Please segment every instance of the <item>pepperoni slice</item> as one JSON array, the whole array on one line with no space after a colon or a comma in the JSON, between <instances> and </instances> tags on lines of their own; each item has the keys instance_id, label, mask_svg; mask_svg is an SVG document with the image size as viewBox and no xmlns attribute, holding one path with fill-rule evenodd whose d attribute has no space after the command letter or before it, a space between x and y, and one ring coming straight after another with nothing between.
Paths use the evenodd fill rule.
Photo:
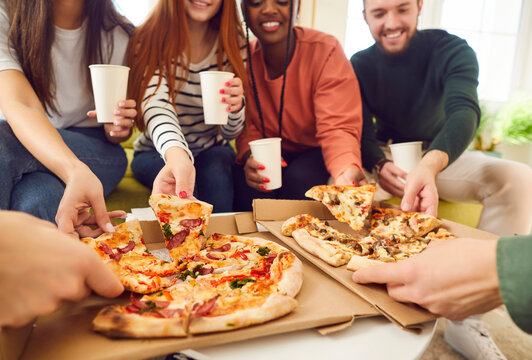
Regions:
<instances>
[{"instance_id":1,"label":"pepperoni slice","mask_svg":"<svg viewBox=\"0 0 532 360\"><path fill-rule=\"evenodd\" d=\"M231 248L231 244L229 243L227 243L222 246L217 248L211 248L211 251L222 252L226 252L230 250Z\"/></svg>"},{"instance_id":2,"label":"pepperoni slice","mask_svg":"<svg viewBox=\"0 0 532 360\"><path fill-rule=\"evenodd\" d=\"M182 227L189 228L194 228L199 226L203 224L203 220L200 218L196 218L198 219L184 219L179 222L179 223Z\"/></svg>"},{"instance_id":3,"label":"pepperoni slice","mask_svg":"<svg viewBox=\"0 0 532 360\"><path fill-rule=\"evenodd\" d=\"M158 310L155 312L164 318L170 318L175 317L176 314L182 315L183 311L182 309L165 309L161 310Z\"/></svg>"},{"instance_id":4,"label":"pepperoni slice","mask_svg":"<svg viewBox=\"0 0 532 360\"><path fill-rule=\"evenodd\" d=\"M213 267L203 267L199 269L199 273L202 275L205 275L213 273L214 269Z\"/></svg>"},{"instance_id":5,"label":"pepperoni slice","mask_svg":"<svg viewBox=\"0 0 532 360\"><path fill-rule=\"evenodd\" d=\"M207 253L206 257L212 260L219 260L223 258L224 257L219 256L221 257L219 257L213 254L209 253Z\"/></svg>"},{"instance_id":6,"label":"pepperoni slice","mask_svg":"<svg viewBox=\"0 0 532 360\"><path fill-rule=\"evenodd\" d=\"M135 242L133 241L129 241L128 245L127 245L123 248L117 248L117 251L120 253L124 254L129 252L133 250L135 246Z\"/></svg>"},{"instance_id":7,"label":"pepperoni slice","mask_svg":"<svg viewBox=\"0 0 532 360\"><path fill-rule=\"evenodd\" d=\"M167 244L166 247L169 250L171 250L183 243L190 232L189 229L184 229L173 236Z\"/></svg>"},{"instance_id":8,"label":"pepperoni slice","mask_svg":"<svg viewBox=\"0 0 532 360\"><path fill-rule=\"evenodd\" d=\"M107 243L101 242L99 245L100 249L106 253L106 254L111 255L113 254L113 252L109 245Z\"/></svg>"},{"instance_id":9,"label":"pepperoni slice","mask_svg":"<svg viewBox=\"0 0 532 360\"><path fill-rule=\"evenodd\" d=\"M144 302L139 300L133 296L131 296L130 299L132 303L132 307L133 306L139 309L144 309L148 308L148 305Z\"/></svg>"},{"instance_id":10,"label":"pepperoni slice","mask_svg":"<svg viewBox=\"0 0 532 360\"><path fill-rule=\"evenodd\" d=\"M191 316L192 317L199 317L208 315L214 308L216 304L216 300L220 296L218 295L206 302L200 305L199 303L194 304L193 309Z\"/></svg>"}]
</instances>

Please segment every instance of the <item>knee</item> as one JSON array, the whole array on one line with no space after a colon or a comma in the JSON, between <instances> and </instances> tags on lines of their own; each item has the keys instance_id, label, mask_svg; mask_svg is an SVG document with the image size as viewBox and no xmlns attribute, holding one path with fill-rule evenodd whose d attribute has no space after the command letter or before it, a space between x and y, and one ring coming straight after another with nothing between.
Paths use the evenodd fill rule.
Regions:
<instances>
[{"instance_id":1,"label":"knee","mask_svg":"<svg viewBox=\"0 0 532 360\"><path fill-rule=\"evenodd\" d=\"M512 161L502 161L498 163L488 166L485 176L493 180L491 182L497 191L516 194L524 200L530 198L532 195L532 168L524 164Z\"/></svg>"},{"instance_id":2,"label":"knee","mask_svg":"<svg viewBox=\"0 0 532 360\"><path fill-rule=\"evenodd\" d=\"M204 166L210 170L208 171L217 171L226 172L231 170L235 162L236 157L234 152L231 148L224 146L214 146L207 150L198 157L198 166Z\"/></svg>"}]
</instances>

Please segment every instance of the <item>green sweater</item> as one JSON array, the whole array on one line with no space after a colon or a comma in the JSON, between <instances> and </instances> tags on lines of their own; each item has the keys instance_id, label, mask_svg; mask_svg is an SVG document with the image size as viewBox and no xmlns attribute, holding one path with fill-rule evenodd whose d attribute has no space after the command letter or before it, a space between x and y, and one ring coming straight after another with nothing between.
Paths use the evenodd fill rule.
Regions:
<instances>
[{"instance_id":1,"label":"green sweater","mask_svg":"<svg viewBox=\"0 0 532 360\"><path fill-rule=\"evenodd\" d=\"M423 30L416 33L407 49L398 55L388 55L376 44L352 56L351 62L359 80L363 103L362 161L365 168L371 170L377 161L385 157L377 141L387 142L391 138L393 142L426 141L430 143L428 150L436 149L448 153L450 165L465 150L472 140L477 129L480 116L477 92L479 70L475 53L464 40L441 30Z\"/></svg>"},{"instance_id":2,"label":"green sweater","mask_svg":"<svg viewBox=\"0 0 532 360\"><path fill-rule=\"evenodd\" d=\"M501 295L509 313L513 320L520 328L528 333L532 333L532 235L526 236L519 236L500 238L497 247L497 268Z\"/></svg>"}]
</instances>

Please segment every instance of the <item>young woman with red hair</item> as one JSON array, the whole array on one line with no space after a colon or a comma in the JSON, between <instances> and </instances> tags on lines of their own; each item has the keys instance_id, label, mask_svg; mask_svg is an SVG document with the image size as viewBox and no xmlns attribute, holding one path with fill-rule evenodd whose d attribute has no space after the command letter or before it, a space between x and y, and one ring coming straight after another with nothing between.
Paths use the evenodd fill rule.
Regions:
<instances>
[{"instance_id":1,"label":"young woman with red hair","mask_svg":"<svg viewBox=\"0 0 532 360\"><path fill-rule=\"evenodd\" d=\"M233 184L232 169L236 154L227 142L238 136L244 125L243 79L246 82L246 73L241 52L245 55L245 43L235 0L160 0L146 22L137 29L132 37L128 53L128 61L132 69L130 80L130 94L141 105L136 125L143 132L135 142L135 154L132 164L133 175L143 184L153 188L153 193L164 193L188 197L195 196L214 205L214 212L232 211L233 197ZM229 122L224 126L204 124L199 73L208 70L234 71L235 75L220 92L220 100L228 105Z\"/></svg>"}]
</instances>

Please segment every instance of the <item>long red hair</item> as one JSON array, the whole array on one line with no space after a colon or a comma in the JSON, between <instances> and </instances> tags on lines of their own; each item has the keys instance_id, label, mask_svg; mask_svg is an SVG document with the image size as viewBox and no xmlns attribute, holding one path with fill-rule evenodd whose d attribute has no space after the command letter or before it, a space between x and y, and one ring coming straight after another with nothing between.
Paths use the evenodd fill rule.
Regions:
<instances>
[{"instance_id":1,"label":"long red hair","mask_svg":"<svg viewBox=\"0 0 532 360\"><path fill-rule=\"evenodd\" d=\"M169 100L173 102L188 77L191 51L190 36L183 0L160 0L145 22L135 30L130 40L127 52L127 62L131 69L128 90L128 97L137 101L137 107L141 104L149 82L155 73L166 74L166 79L174 79L178 78L183 81L168 81L169 93ZM240 51L243 44L244 35L235 0L222 0L220 11L210 20L209 26L218 32L218 69L223 70L224 53L237 76L247 85L247 74ZM140 110L135 122L140 131L144 131L145 127ZM181 72L177 73L181 64ZM161 76L157 85L160 86Z\"/></svg>"}]
</instances>

